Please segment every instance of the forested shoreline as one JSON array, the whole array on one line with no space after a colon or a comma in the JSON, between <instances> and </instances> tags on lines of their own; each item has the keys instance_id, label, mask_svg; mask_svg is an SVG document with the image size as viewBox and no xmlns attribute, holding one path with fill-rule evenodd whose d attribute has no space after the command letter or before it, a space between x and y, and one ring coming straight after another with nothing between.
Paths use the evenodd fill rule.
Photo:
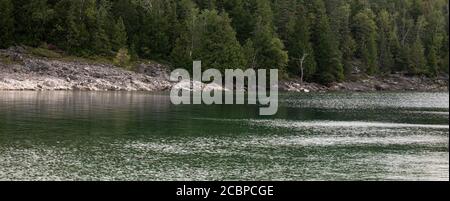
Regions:
<instances>
[{"instance_id":1,"label":"forested shoreline","mask_svg":"<svg viewBox=\"0 0 450 201\"><path fill-rule=\"evenodd\" d=\"M229 68L279 69L285 77L297 77L303 74L305 81L325 84L345 80L353 73L364 73L368 75L381 75L401 72L410 75L421 75L432 77L442 74L448 74L449 47L448 43L449 11L448 0L114 0L0 0L0 49L16 45L25 45L35 47L42 47L76 56L86 57L94 55L115 57L122 62L140 58L169 62L174 68L181 67L190 69L193 60L202 60L204 68L224 69Z\"/></svg>"}]
</instances>

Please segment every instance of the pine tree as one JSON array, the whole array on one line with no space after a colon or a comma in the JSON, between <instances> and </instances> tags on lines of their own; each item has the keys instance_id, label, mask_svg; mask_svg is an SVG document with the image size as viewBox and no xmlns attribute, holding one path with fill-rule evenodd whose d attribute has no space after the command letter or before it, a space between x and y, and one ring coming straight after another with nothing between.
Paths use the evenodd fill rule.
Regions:
<instances>
[{"instance_id":1,"label":"pine tree","mask_svg":"<svg viewBox=\"0 0 450 201\"><path fill-rule=\"evenodd\" d=\"M351 33L350 23L351 13L351 6L346 1L340 0L327 0L327 5L330 18L330 25L333 32L336 37L339 47L339 49L342 55L342 62L344 69L344 74L348 75L353 71L351 63L353 59L356 49L356 43Z\"/></svg>"},{"instance_id":2,"label":"pine tree","mask_svg":"<svg viewBox=\"0 0 450 201\"><path fill-rule=\"evenodd\" d=\"M437 55L438 49L437 51L435 47L431 47L428 51L429 51L427 57L428 61L429 69L428 68L429 75L433 76L437 75L437 71L439 63L439 60Z\"/></svg>"},{"instance_id":3,"label":"pine tree","mask_svg":"<svg viewBox=\"0 0 450 201\"><path fill-rule=\"evenodd\" d=\"M115 58L113 60L114 64L124 67L128 67L129 63L131 59L131 55L130 57L128 50L125 48L120 48L116 54Z\"/></svg>"},{"instance_id":4,"label":"pine tree","mask_svg":"<svg viewBox=\"0 0 450 201\"><path fill-rule=\"evenodd\" d=\"M12 15L13 10L13 6L11 0L0 0L0 48L6 48L13 44L14 24L13 13Z\"/></svg>"},{"instance_id":5,"label":"pine tree","mask_svg":"<svg viewBox=\"0 0 450 201\"><path fill-rule=\"evenodd\" d=\"M449 70L449 60L450 60L449 56L449 52L447 50L447 52L443 59L443 64L441 70L442 68L442 72L447 74L448 76Z\"/></svg>"},{"instance_id":6,"label":"pine tree","mask_svg":"<svg viewBox=\"0 0 450 201\"><path fill-rule=\"evenodd\" d=\"M13 1L14 9L21 12L14 12L15 26L15 33L16 41L27 45L36 46L40 45L41 42L45 42L47 39L47 26L51 21L53 17L54 11L48 5L46 0L36 0L34 1L20 0Z\"/></svg>"},{"instance_id":7,"label":"pine tree","mask_svg":"<svg viewBox=\"0 0 450 201\"><path fill-rule=\"evenodd\" d=\"M313 17L312 20L312 29L314 33L312 39L313 45L314 43L315 56L318 68L316 73L317 81L325 84L336 81L340 81L344 79L344 72L343 67L341 61L341 54L338 48L338 44L336 42L336 38L332 32L329 24L329 20L326 14L324 4L322 0L310 0L309 3L310 8L309 9Z\"/></svg>"},{"instance_id":8,"label":"pine tree","mask_svg":"<svg viewBox=\"0 0 450 201\"><path fill-rule=\"evenodd\" d=\"M249 0L223 0L220 2L221 8L226 11L229 15L232 20L232 25L235 30L237 34L237 37L241 44L245 44L248 39L252 37L252 33L255 27L256 22L254 16L257 1Z\"/></svg>"},{"instance_id":9,"label":"pine tree","mask_svg":"<svg viewBox=\"0 0 450 201\"><path fill-rule=\"evenodd\" d=\"M246 62L242 48L236 38L236 34L231 26L231 20L228 15L223 13L219 15L217 11L204 10L199 17L197 26L201 36L200 44L194 53L193 60L201 60L206 68L213 68L221 70L229 69L242 68L246 68Z\"/></svg>"},{"instance_id":10,"label":"pine tree","mask_svg":"<svg viewBox=\"0 0 450 201\"><path fill-rule=\"evenodd\" d=\"M384 73L390 73L394 69L395 61L394 62L393 45L396 43L392 37L395 33L395 30L393 26L392 17L386 10L382 10L379 14L378 23L379 30L378 39L379 55L379 59L380 71Z\"/></svg>"},{"instance_id":11,"label":"pine tree","mask_svg":"<svg viewBox=\"0 0 450 201\"><path fill-rule=\"evenodd\" d=\"M299 17L296 15L300 12L304 12L304 9L300 10L299 11L299 7L302 5L297 5L297 0L276 0L278 1L273 1L272 5L274 14L274 21L276 25L277 29L277 33L283 41L287 41L289 38L289 29L295 24L295 20Z\"/></svg>"},{"instance_id":12,"label":"pine tree","mask_svg":"<svg viewBox=\"0 0 450 201\"><path fill-rule=\"evenodd\" d=\"M419 16L415 15L416 21L414 29L415 31L414 35L415 39L413 43L413 44L410 45L409 51L409 56L410 58L408 59L409 63L407 71L411 74L426 74L427 72L427 63L425 55L425 48L424 48L422 39L425 31L426 25L426 20L424 16L422 15ZM412 11L418 10L418 8L417 7L416 9ZM420 11L416 11L417 14Z\"/></svg>"},{"instance_id":13,"label":"pine tree","mask_svg":"<svg viewBox=\"0 0 450 201\"><path fill-rule=\"evenodd\" d=\"M409 62L410 62L408 70L410 74L426 74L427 67L427 63L425 55L425 50L422 44L422 41L418 38L416 41L409 50L410 50L409 57L410 57Z\"/></svg>"},{"instance_id":14,"label":"pine tree","mask_svg":"<svg viewBox=\"0 0 450 201\"><path fill-rule=\"evenodd\" d=\"M275 26L273 21L274 17L274 15L269 0L257 0L254 6L255 6L255 10L253 16L255 20L255 22L254 27L257 28L257 26L267 27L270 32L275 32Z\"/></svg>"},{"instance_id":15,"label":"pine tree","mask_svg":"<svg viewBox=\"0 0 450 201\"><path fill-rule=\"evenodd\" d=\"M176 2L173 0L155 0L150 3L146 1L141 2L139 6L139 12L141 16L142 24L139 37L140 39L138 44L139 48L138 48L141 55L148 58L153 58L164 59L168 57L175 43L176 37L175 33L176 27L172 25L177 24L176 13Z\"/></svg>"},{"instance_id":16,"label":"pine tree","mask_svg":"<svg viewBox=\"0 0 450 201\"><path fill-rule=\"evenodd\" d=\"M248 68L251 69L256 69L256 64L257 66L256 59L256 54L255 50L254 45L251 39L248 39L245 43L243 47L243 50L244 52L247 65Z\"/></svg>"},{"instance_id":17,"label":"pine tree","mask_svg":"<svg viewBox=\"0 0 450 201\"><path fill-rule=\"evenodd\" d=\"M113 29L111 41L112 45L114 51L117 51L122 48L126 48L127 46L127 34L123 19L121 18L123 17L119 17L116 24L114 25L114 29Z\"/></svg>"},{"instance_id":18,"label":"pine tree","mask_svg":"<svg viewBox=\"0 0 450 201\"><path fill-rule=\"evenodd\" d=\"M171 60L174 66L178 68L184 68L191 69L193 58L193 54L194 50L199 44L199 35L196 28L198 21L199 10L194 3L190 0L182 0L178 3L180 8L178 14L181 22L180 23L179 34L176 40L175 45L172 51L171 56Z\"/></svg>"},{"instance_id":19,"label":"pine tree","mask_svg":"<svg viewBox=\"0 0 450 201\"><path fill-rule=\"evenodd\" d=\"M199 8L203 10L204 9L212 10L216 9L216 0L194 0L194 1L197 5Z\"/></svg>"},{"instance_id":20,"label":"pine tree","mask_svg":"<svg viewBox=\"0 0 450 201\"><path fill-rule=\"evenodd\" d=\"M442 65L442 61L441 57L446 57L440 55L444 55L441 50L444 49L445 35L447 35L445 28L445 23L444 15L441 9L432 9L426 17L427 21L426 30L425 36L424 36L426 44L426 54L428 62L428 67L429 67L428 71L430 76L435 76L439 73L440 65ZM437 8L440 2L436 2L429 2L431 3L435 3Z\"/></svg>"},{"instance_id":21,"label":"pine tree","mask_svg":"<svg viewBox=\"0 0 450 201\"><path fill-rule=\"evenodd\" d=\"M283 50L284 46L280 39L276 37L274 37L272 31L267 27L258 22L255 35L252 39L252 42L254 46L255 52L256 61L256 65L255 65L257 69L278 69L284 72L288 61L288 57L287 52Z\"/></svg>"},{"instance_id":22,"label":"pine tree","mask_svg":"<svg viewBox=\"0 0 450 201\"><path fill-rule=\"evenodd\" d=\"M132 53L133 56L136 56L136 54L133 55L136 51L136 43L139 43L139 39L138 41L140 30L139 32L140 26L140 16L138 15L136 2L132 0L117 0L112 6L111 12L113 16L117 19L122 18L126 32L127 39L131 54ZM116 25L117 27L117 22Z\"/></svg>"},{"instance_id":23,"label":"pine tree","mask_svg":"<svg viewBox=\"0 0 450 201\"><path fill-rule=\"evenodd\" d=\"M181 2L181 17L183 18L181 32L176 42L175 48L173 50L171 56L175 66L191 69L193 60L201 60L204 68L214 68L223 70L229 68L245 68L247 63L243 49L236 38L236 34L231 25L231 20L225 12L220 14L215 10L205 10L200 13L194 4L189 0L185 0Z\"/></svg>"},{"instance_id":24,"label":"pine tree","mask_svg":"<svg viewBox=\"0 0 450 201\"><path fill-rule=\"evenodd\" d=\"M91 44L93 44L93 49L97 54L104 55L109 55L111 50L111 42L109 37L107 33L109 14L109 8L108 3L101 3L95 12L95 22L93 30L94 31L92 35L91 36ZM107 1L102 1L105 2Z\"/></svg>"},{"instance_id":25,"label":"pine tree","mask_svg":"<svg viewBox=\"0 0 450 201\"><path fill-rule=\"evenodd\" d=\"M353 30L356 40L359 45L358 50L358 55L363 61L367 69L367 74L371 75L375 74L378 71L377 50L376 40L377 36L377 29L376 24L374 20L373 14L371 10L366 9L360 12L354 17L354 21Z\"/></svg>"},{"instance_id":26,"label":"pine tree","mask_svg":"<svg viewBox=\"0 0 450 201\"><path fill-rule=\"evenodd\" d=\"M284 51L284 45L275 32L275 28L273 25L273 17L269 2L266 0L259 0L257 4L257 8L255 14L256 23L253 37L251 38L251 42L254 46L255 56L255 67L258 69L278 69L282 72L285 72L288 61L288 55L286 51Z\"/></svg>"},{"instance_id":27,"label":"pine tree","mask_svg":"<svg viewBox=\"0 0 450 201\"><path fill-rule=\"evenodd\" d=\"M55 9L57 12L56 24L53 32L54 36L57 40L57 44L62 47L70 53L82 56L87 56L93 53L93 43L92 36L95 32L94 28L96 27L96 5L95 0L62 0L55 5Z\"/></svg>"},{"instance_id":28,"label":"pine tree","mask_svg":"<svg viewBox=\"0 0 450 201\"><path fill-rule=\"evenodd\" d=\"M288 28L288 36L287 49L289 53L289 66L288 71L294 75L299 76L303 79L304 78L310 80L316 72L316 64L315 60L314 53L310 39L310 24L306 15L305 9L301 6L299 6L298 11L297 18L291 19L292 28Z\"/></svg>"}]
</instances>

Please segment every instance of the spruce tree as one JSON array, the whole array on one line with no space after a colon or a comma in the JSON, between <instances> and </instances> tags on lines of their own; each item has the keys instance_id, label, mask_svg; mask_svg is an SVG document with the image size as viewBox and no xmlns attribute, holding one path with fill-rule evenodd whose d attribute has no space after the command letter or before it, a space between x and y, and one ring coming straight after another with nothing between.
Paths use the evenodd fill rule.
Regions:
<instances>
[{"instance_id":1,"label":"spruce tree","mask_svg":"<svg viewBox=\"0 0 450 201\"><path fill-rule=\"evenodd\" d=\"M338 47L335 36L332 32L329 24L329 20L326 14L324 4L322 0L310 0L309 3L311 15L313 16L312 21L312 29L314 33L312 39L313 45L314 43L315 56L318 68L317 69L316 77L318 82L325 84L336 81L340 81L344 79L344 72L343 67L341 61L341 54Z\"/></svg>"},{"instance_id":2,"label":"spruce tree","mask_svg":"<svg viewBox=\"0 0 450 201\"><path fill-rule=\"evenodd\" d=\"M176 7L176 2L173 0L155 0L150 3L146 1L142 1L139 6L139 15L141 15L142 24L140 30L139 38L138 49L142 56L149 58L167 59L175 43L176 37L176 33L173 33L177 30L175 26L177 24Z\"/></svg>"},{"instance_id":3,"label":"spruce tree","mask_svg":"<svg viewBox=\"0 0 450 201\"><path fill-rule=\"evenodd\" d=\"M195 15L189 17L186 23L187 26L191 26L185 30L191 30L180 36L177 41L177 45L172 54L173 57L178 57L178 64L189 69L193 60L201 60L204 68L214 68L219 70L241 68L245 68L247 64L243 50L236 38L236 34L232 28L230 18L224 13L220 14L214 10L210 11L205 9L199 16L195 16L196 9L193 9L191 13Z\"/></svg>"},{"instance_id":4,"label":"spruce tree","mask_svg":"<svg viewBox=\"0 0 450 201\"><path fill-rule=\"evenodd\" d=\"M379 61L380 71L384 73L390 73L394 68L395 63L394 59L393 46L396 42L392 40L396 40L392 37L395 33L394 25L392 21L392 17L386 10L382 10L379 14L378 23L379 30L378 33Z\"/></svg>"},{"instance_id":5,"label":"spruce tree","mask_svg":"<svg viewBox=\"0 0 450 201\"><path fill-rule=\"evenodd\" d=\"M247 68L252 69L256 69L257 62L256 61L256 54L253 42L251 39L248 39L245 43L243 47L243 52L244 50L245 57L247 64Z\"/></svg>"},{"instance_id":6,"label":"spruce tree","mask_svg":"<svg viewBox=\"0 0 450 201\"><path fill-rule=\"evenodd\" d=\"M426 74L427 72L427 61L425 55L425 50L422 44L422 42L418 37L410 49L409 58L410 56L408 70L410 74Z\"/></svg>"},{"instance_id":7,"label":"spruce tree","mask_svg":"<svg viewBox=\"0 0 450 201\"><path fill-rule=\"evenodd\" d=\"M0 0L0 48L6 48L13 44L14 24L13 13L12 15L13 10L13 6L11 0Z\"/></svg>"},{"instance_id":8,"label":"spruce tree","mask_svg":"<svg viewBox=\"0 0 450 201\"><path fill-rule=\"evenodd\" d=\"M219 3L221 4L221 9L225 10L229 15L232 20L232 25L235 30L237 34L237 37L241 44L245 44L248 39L252 37L252 33L254 29L256 22L254 16L257 1L249 0L223 0Z\"/></svg>"},{"instance_id":9,"label":"spruce tree","mask_svg":"<svg viewBox=\"0 0 450 201\"><path fill-rule=\"evenodd\" d=\"M123 19L121 18L123 17L119 17L116 24L115 24L113 29L111 41L112 45L114 51L117 51L122 48L126 48L127 46L127 34Z\"/></svg>"},{"instance_id":10,"label":"spruce tree","mask_svg":"<svg viewBox=\"0 0 450 201\"><path fill-rule=\"evenodd\" d=\"M47 32L47 27L51 21L53 17L54 12L47 3L47 0L37 0L33 1L21 0L12 1L15 10L14 14L15 26L15 38L18 43L21 43L26 45L37 46L42 42L46 42L48 33Z\"/></svg>"},{"instance_id":11,"label":"spruce tree","mask_svg":"<svg viewBox=\"0 0 450 201\"><path fill-rule=\"evenodd\" d=\"M283 72L285 72L288 61L288 55L284 48L284 44L278 37L275 31L275 28L273 24L273 17L269 2L266 0L259 0L257 4L257 8L255 14L256 23L255 28L253 32L254 34L251 39L254 46L255 55L256 61L255 67L259 69L278 69Z\"/></svg>"},{"instance_id":12,"label":"spruce tree","mask_svg":"<svg viewBox=\"0 0 450 201\"><path fill-rule=\"evenodd\" d=\"M181 0L179 3L179 10L178 14L180 19L180 26L178 36L176 40L175 45L171 53L171 60L175 68L182 68L191 69L193 58L193 54L194 50L199 44L199 32L196 31L196 28L198 21L199 10L196 6L192 0Z\"/></svg>"},{"instance_id":13,"label":"spruce tree","mask_svg":"<svg viewBox=\"0 0 450 201\"><path fill-rule=\"evenodd\" d=\"M246 68L246 62L243 50L236 38L236 34L231 25L231 20L227 14L223 13L219 15L217 11L213 10L212 11L204 10L199 17L197 26L201 36L200 44L194 53L193 60L201 60L206 68L214 68L224 71L225 69Z\"/></svg>"},{"instance_id":14,"label":"spruce tree","mask_svg":"<svg viewBox=\"0 0 450 201\"><path fill-rule=\"evenodd\" d=\"M351 33L350 21L351 19L351 8L350 4L345 1L341 0L327 0L327 4L330 21L330 26L332 31L336 38L340 51L342 55L342 63L344 70L344 75L349 75L352 71L352 62L356 48L356 43Z\"/></svg>"},{"instance_id":15,"label":"spruce tree","mask_svg":"<svg viewBox=\"0 0 450 201\"><path fill-rule=\"evenodd\" d=\"M103 3L101 4L100 4L98 9L96 9L95 14L95 22L93 30L94 31L91 36L91 41L92 47L95 53L98 54L102 55L106 55L110 54L111 48L111 42L109 37L107 33L108 23L108 17L109 11L108 4L104 3Z\"/></svg>"},{"instance_id":16,"label":"spruce tree","mask_svg":"<svg viewBox=\"0 0 450 201\"><path fill-rule=\"evenodd\" d=\"M289 54L289 72L296 76L299 76L308 80L312 79L313 76L316 72L316 64L314 55L314 51L312 45L310 41L310 23L307 18L305 10L303 6L299 6L298 11L297 17L292 19L290 23L292 27L288 28L287 50Z\"/></svg>"},{"instance_id":17,"label":"spruce tree","mask_svg":"<svg viewBox=\"0 0 450 201\"><path fill-rule=\"evenodd\" d=\"M71 54L81 55L82 52L88 52L84 49L90 49L90 35L95 32L88 31L88 25L86 25L87 18L85 14L85 8L89 5L87 0L60 0L53 5L54 14L53 25L49 33L50 37L49 41L55 45ZM95 6L91 1L90 7Z\"/></svg>"},{"instance_id":18,"label":"spruce tree","mask_svg":"<svg viewBox=\"0 0 450 201\"><path fill-rule=\"evenodd\" d=\"M288 56L286 51L284 51L284 46L282 42L279 38L274 36L272 32L268 26L264 26L261 21L257 24L254 37L251 39L254 46L255 51L256 63L256 69L278 69L284 72L288 61Z\"/></svg>"},{"instance_id":19,"label":"spruce tree","mask_svg":"<svg viewBox=\"0 0 450 201\"><path fill-rule=\"evenodd\" d=\"M375 74L378 70L378 60L376 39L377 37L377 28L372 11L368 9L365 9L357 14L354 18L353 30L356 40L358 44L358 55L362 60L366 68L366 72L370 75Z\"/></svg>"},{"instance_id":20,"label":"spruce tree","mask_svg":"<svg viewBox=\"0 0 450 201\"><path fill-rule=\"evenodd\" d=\"M279 36L283 41L287 41L289 39L290 31L289 29L295 24L295 20L298 18L297 14L301 12L304 12L304 9L299 8L302 4L298 5L296 0L276 0L278 1L273 1L272 5L274 14L274 21L277 28L277 33Z\"/></svg>"},{"instance_id":21,"label":"spruce tree","mask_svg":"<svg viewBox=\"0 0 450 201\"><path fill-rule=\"evenodd\" d=\"M428 62L428 67L429 67L428 71L430 76L435 76L439 73L440 65L443 65L442 58L446 57L442 51L445 47L444 43L446 37L444 36L449 34L445 29L446 25L445 24L446 22L444 18L445 15L443 14L441 9L434 9L426 16L427 24L425 28L426 32L424 38L426 45L426 54ZM430 2L438 5L439 2Z\"/></svg>"}]
</instances>

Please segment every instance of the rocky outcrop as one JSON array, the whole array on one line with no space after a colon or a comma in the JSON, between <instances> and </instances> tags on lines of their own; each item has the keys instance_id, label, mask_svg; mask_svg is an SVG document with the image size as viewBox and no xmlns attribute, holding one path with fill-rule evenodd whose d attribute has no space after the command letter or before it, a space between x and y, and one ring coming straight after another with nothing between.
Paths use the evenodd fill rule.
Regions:
<instances>
[{"instance_id":1,"label":"rocky outcrop","mask_svg":"<svg viewBox=\"0 0 450 201\"><path fill-rule=\"evenodd\" d=\"M281 91L292 92L306 92L306 93L310 92L314 92L327 91L328 89L326 86L314 83L310 83L304 82L303 83L298 80L290 80L288 81L281 81L279 88Z\"/></svg>"},{"instance_id":2,"label":"rocky outcrop","mask_svg":"<svg viewBox=\"0 0 450 201\"><path fill-rule=\"evenodd\" d=\"M182 80L173 86L173 89L191 91L191 92L206 91L232 91L220 85L215 83L211 83L207 84L197 81L186 80Z\"/></svg>"},{"instance_id":3,"label":"rocky outcrop","mask_svg":"<svg viewBox=\"0 0 450 201\"><path fill-rule=\"evenodd\" d=\"M142 62L136 65L136 72L126 70L111 64L99 63L77 60L70 61L66 59L50 59L31 56L22 48L18 47L14 47L7 50L0 50L0 90L70 90L93 91L168 91L177 83L169 82L169 68L164 65L152 62ZM348 81L340 83L332 83L326 86L314 83L301 83L300 80L295 79L280 81L279 88L282 91L293 92L314 92L339 91L448 91L448 75L432 79L424 77L410 77L402 75L391 75L380 77L360 77L353 80L357 81ZM219 86L192 83L201 86L197 89L208 89L229 90ZM186 81L176 86L192 91L196 88L191 86L192 82Z\"/></svg>"},{"instance_id":4,"label":"rocky outcrop","mask_svg":"<svg viewBox=\"0 0 450 201\"><path fill-rule=\"evenodd\" d=\"M442 76L432 79L424 77L408 76L397 74L380 77L369 77L357 79L354 81L347 81L339 83L332 83L326 86L314 83L306 83L300 84L300 81L295 79L287 81L281 81L280 86L280 90L290 92L314 92L337 91L351 91L356 92L379 91L448 91L448 76Z\"/></svg>"},{"instance_id":5,"label":"rocky outcrop","mask_svg":"<svg viewBox=\"0 0 450 201\"><path fill-rule=\"evenodd\" d=\"M8 64L5 62L0 62L0 90L71 90L94 91L163 91L168 90L173 86L168 80L168 68L160 64L144 63L139 64L138 68L145 72L139 73L125 70L125 69L109 64L75 61L54 60L50 59L33 57L22 53L18 51L7 50L0 53L5 58L12 61Z\"/></svg>"}]
</instances>

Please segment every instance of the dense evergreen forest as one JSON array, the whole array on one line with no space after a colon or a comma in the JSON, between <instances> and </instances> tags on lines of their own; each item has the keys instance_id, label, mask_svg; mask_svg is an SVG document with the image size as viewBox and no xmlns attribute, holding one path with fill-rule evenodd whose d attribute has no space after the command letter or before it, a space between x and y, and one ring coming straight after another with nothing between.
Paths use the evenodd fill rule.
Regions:
<instances>
[{"instance_id":1,"label":"dense evergreen forest","mask_svg":"<svg viewBox=\"0 0 450 201\"><path fill-rule=\"evenodd\" d=\"M141 58L168 62L175 67L191 68L192 60L202 60L204 68L253 68L258 69L279 68L286 76L297 77L303 73L305 80L313 82L327 83L346 79L353 73L360 71L369 75L380 75L399 72L414 75L436 76L440 74L448 74L449 45L448 41L449 15L448 0L0 0L0 49L15 45L25 45L35 47L43 46L69 54L85 57L95 55L126 58Z\"/></svg>"}]
</instances>

